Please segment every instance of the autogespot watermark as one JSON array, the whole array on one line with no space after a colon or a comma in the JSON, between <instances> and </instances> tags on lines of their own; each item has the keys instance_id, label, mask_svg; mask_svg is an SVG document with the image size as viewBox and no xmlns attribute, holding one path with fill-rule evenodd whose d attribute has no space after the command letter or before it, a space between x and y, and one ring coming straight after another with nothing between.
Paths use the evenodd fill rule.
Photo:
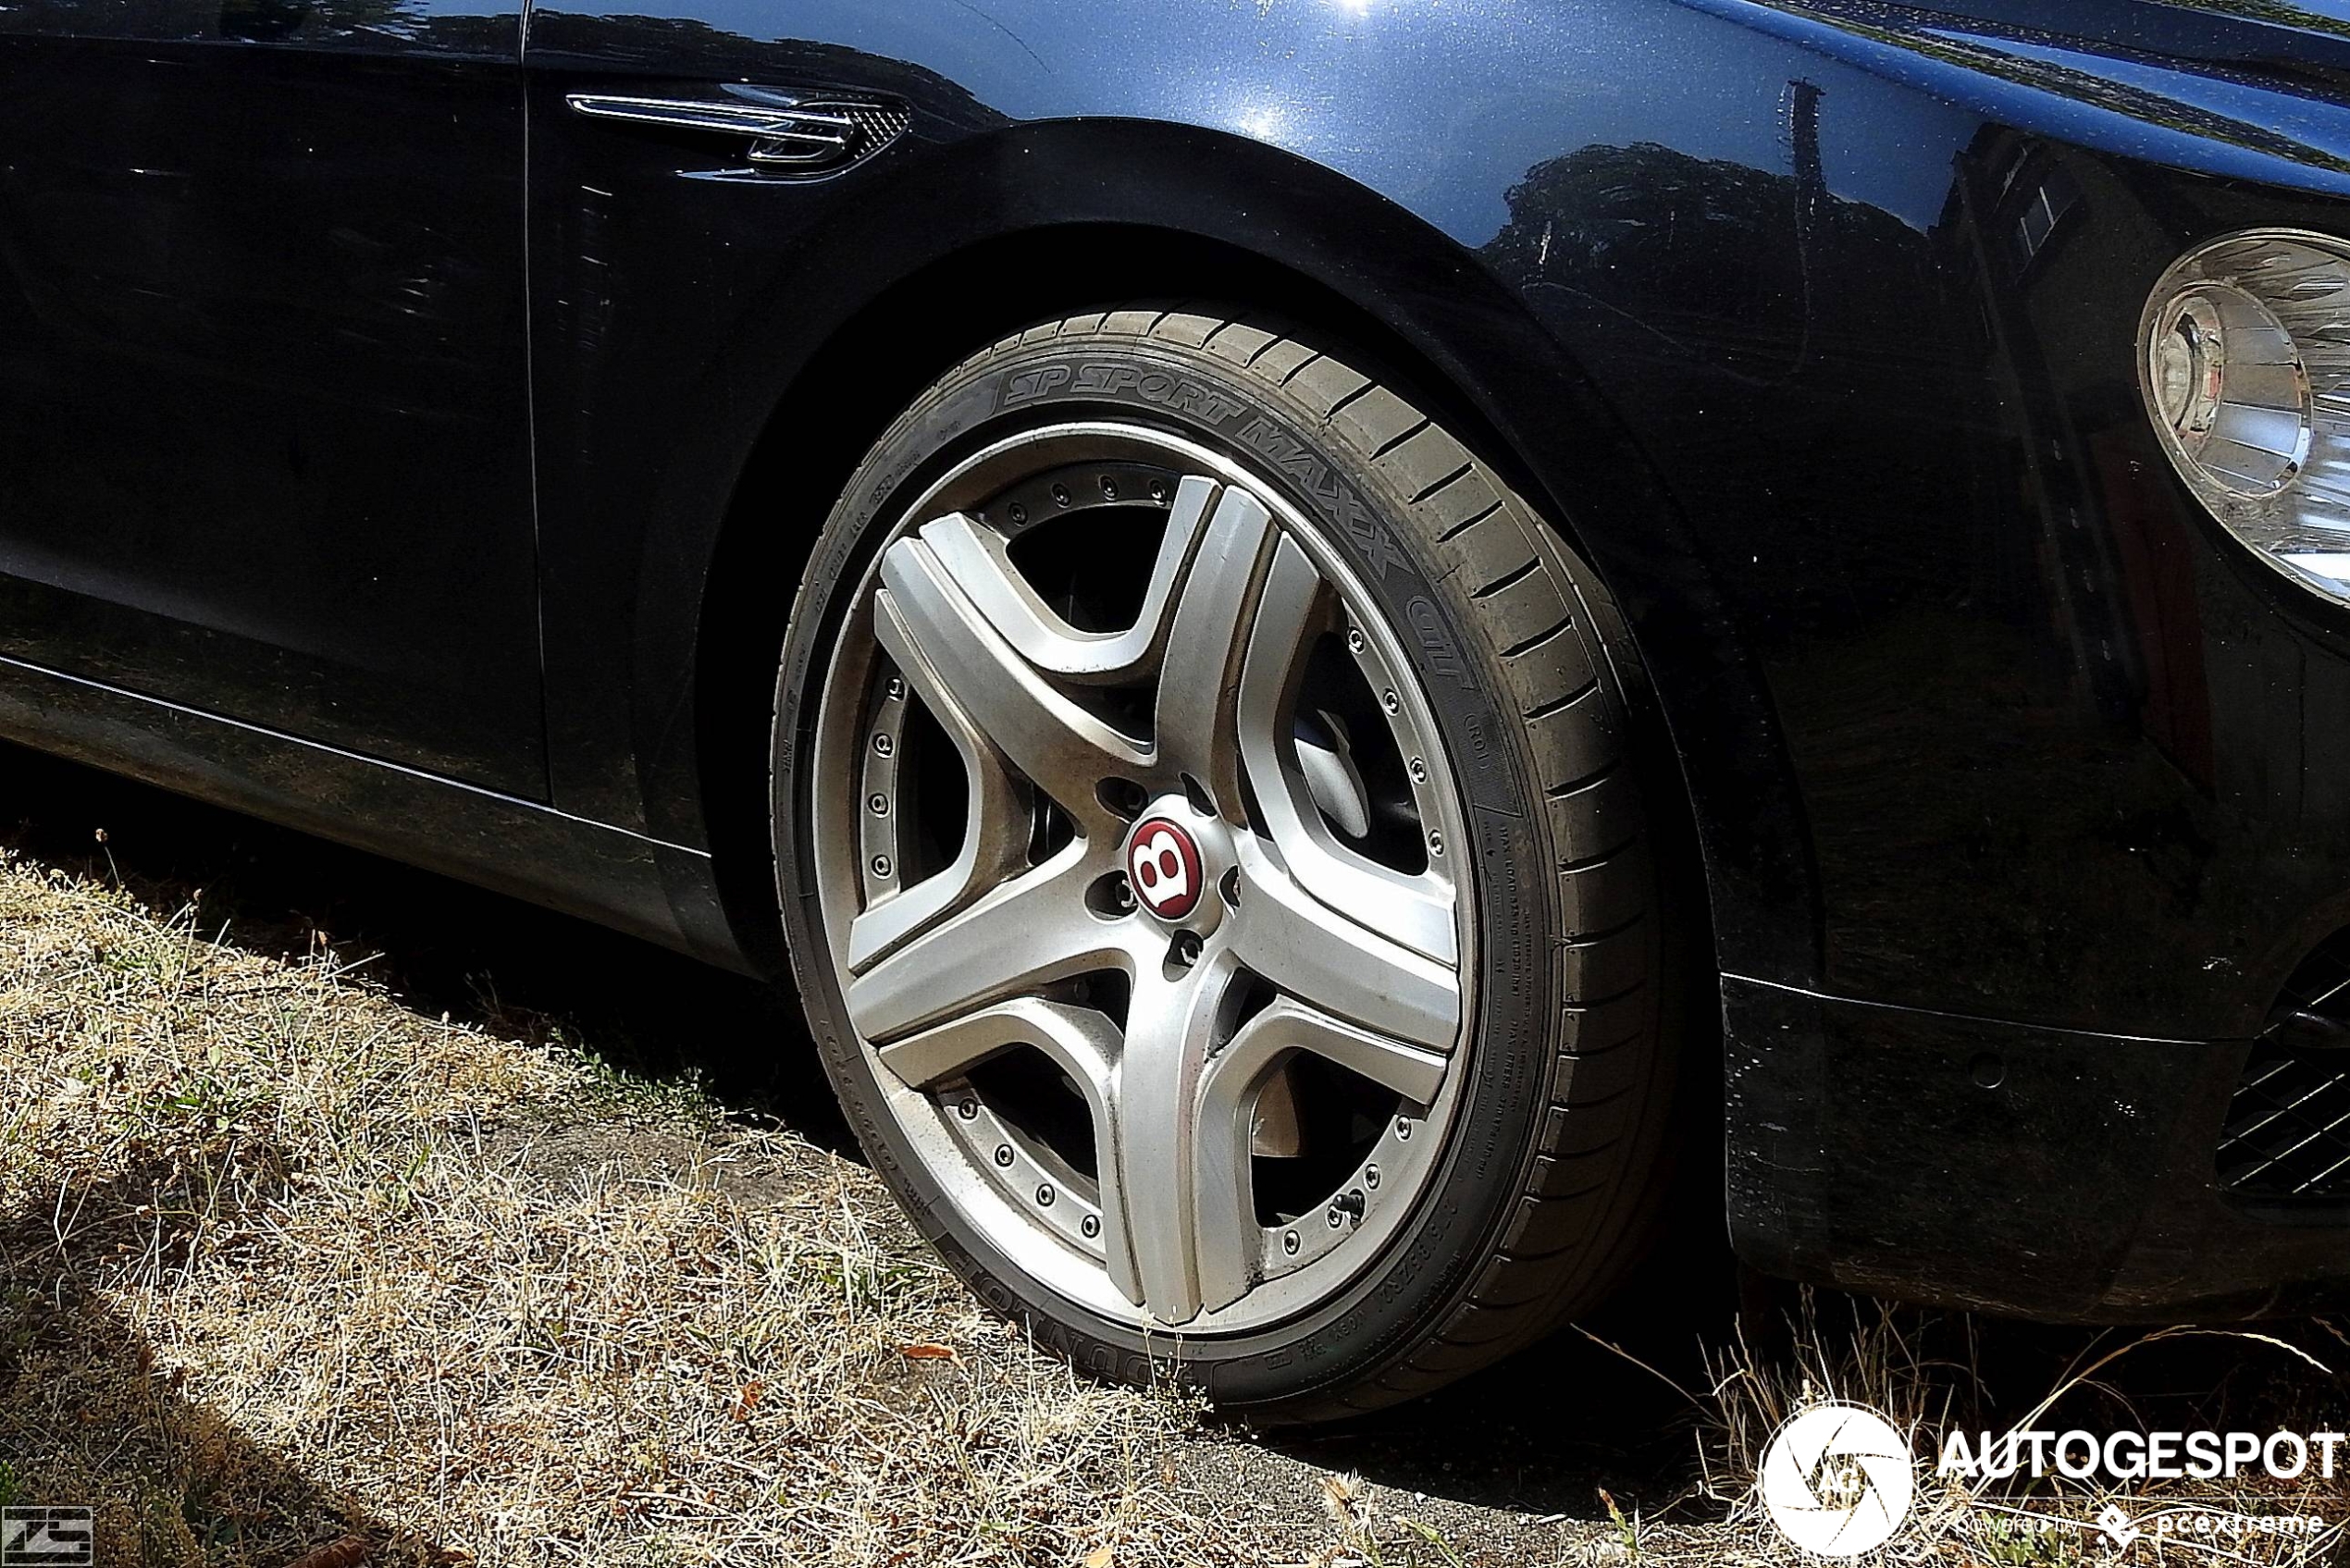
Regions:
<instances>
[{"instance_id":1,"label":"autogespot watermark","mask_svg":"<svg viewBox=\"0 0 2350 1568\"><path fill-rule=\"evenodd\" d=\"M2104 1487L2162 1481L2233 1482L2259 1475L2277 1482L2331 1481L2350 1466L2350 1435L2334 1432L2120 1432L2101 1435L2077 1430L1951 1433L1940 1445L1935 1475L1955 1483L2061 1480ZM1766 1449L1757 1486L1765 1511L1788 1539L1810 1554L1831 1559L1862 1556L1893 1539L1917 1505L1918 1465L1911 1439L1884 1415L1862 1406L1833 1401L1806 1408L1782 1426ZM1972 1505L1994 1511L2005 1537L2095 1534L2119 1552L2144 1539L2226 1553L2259 1540L2306 1544L2322 1541L2342 1526L2301 1512L2251 1515L2176 1500L2134 1512L2110 1500L2091 1519L2035 1512L1977 1497Z\"/></svg>"},{"instance_id":2,"label":"autogespot watermark","mask_svg":"<svg viewBox=\"0 0 2350 1568\"><path fill-rule=\"evenodd\" d=\"M2076 1481L2236 1480L2250 1473L2277 1480L2335 1479L2350 1437L2339 1432L2256 1434L2247 1432L2115 1432L2101 1437L2084 1430L2056 1432L2031 1430L2001 1434L1952 1432L1943 1442L1936 1474L1970 1479L2046 1478L2054 1475Z\"/></svg>"}]
</instances>

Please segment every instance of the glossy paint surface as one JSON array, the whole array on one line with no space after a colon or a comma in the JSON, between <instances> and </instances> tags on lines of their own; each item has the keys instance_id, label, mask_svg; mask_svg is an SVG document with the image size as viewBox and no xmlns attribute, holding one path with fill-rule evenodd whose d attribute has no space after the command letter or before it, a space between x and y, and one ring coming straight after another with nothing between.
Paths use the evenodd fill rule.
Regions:
<instances>
[{"instance_id":1,"label":"glossy paint surface","mask_svg":"<svg viewBox=\"0 0 2350 1568\"><path fill-rule=\"evenodd\" d=\"M462 780L543 798L522 278L519 8L365 0L149 0L126 6L43 0L0 13L0 653Z\"/></svg>"},{"instance_id":2,"label":"glossy paint surface","mask_svg":"<svg viewBox=\"0 0 2350 1568\"><path fill-rule=\"evenodd\" d=\"M1764 1121L1859 1142L1855 1168L1889 1148L1862 1090L1963 1050L1920 1019L2075 1067L2047 1079L2095 1098L2097 1053L2144 1064L2184 1137L2305 952L2350 920L2350 620L2250 562L2176 482L2138 406L2133 338L2148 286L2190 244L2252 225L2350 233L2350 12L2196 3L1810 0L546 0L523 15L413 0L147 0L130 8L36 0L0 18L12 273L0 289L0 654L118 687L110 724L238 718L250 743L167 747L140 764L153 776L278 811L309 790L308 822L609 917L735 964L773 966L764 807L767 680L801 561L853 463L897 407L959 357L1038 315L1138 298L1236 300L1375 343L1510 469L1593 560L1630 615L1694 805L1717 957L1736 994L1815 1001L1731 1007L1732 1060L1768 1066L1731 1131L1749 1173L1777 1168ZM584 118L569 93L700 92L720 81L872 97L910 110L911 132L847 175L807 181L753 169L741 142ZM1790 1269L1898 1288L1889 1265L1839 1277L1824 1182L1792 1176L1736 1204L1742 1244ZM1910 1235L1951 1299L1995 1301L1936 1239L1957 1210L1907 1179L1884 1215L1843 1214L1841 1234ZM2226 1292L2183 1266L2126 1287L2041 1280L2037 1307L2095 1314ZM93 731L43 719L47 676L6 667L0 728L104 756ZM2306 1236L2249 1273L2273 1301L2326 1271ZM557 821L617 852L555 869L535 830ZM1840 1109L1804 1088L1860 1061L1887 1064ZM2121 1278L2134 1210L2075 1249ZM2137 1165L2046 1167L2053 1183L2152 1180ZM485 786L429 811L433 776ZM366 758L414 770L371 792Z\"/></svg>"},{"instance_id":3,"label":"glossy paint surface","mask_svg":"<svg viewBox=\"0 0 2350 1568\"><path fill-rule=\"evenodd\" d=\"M2137 411L2131 338L2146 285L2186 243L2247 223L2350 223L2350 113L2309 78L2345 44L2314 19L2294 74L2269 68L2280 33L2194 7L2084 7L2108 37L2058 37L1899 7L1646 3L1109 5L1073 27L1057 4L588 6L561 0L534 11L530 43L549 566L614 592L566 636L561 597L549 603L558 733L625 746L609 710L563 720L564 693L619 678L615 651L588 631L622 613L666 648L666 679L637 671L637 780L603 775L605 809L695 843L702 781L641 740L681 736L691 627L640 597L699 560L622 560L705 530L724 473L829 327L924 266L996 235L1077 223L1181 229L1313 275L1390 325L1478 405L1633 609L1700 805L1725 969L1875 1000L2083 1028L2214 1038L2255 1031L2284 970L2350 910L2350 828L2333 728L2304 720L2345 701L2343 627L2252 573L2172 481ZM902 95L919 111L915 142L834 186L746 180L724 146L650 141L563 115L566 87L731 76Z\"/></svg>"}]
</instances>

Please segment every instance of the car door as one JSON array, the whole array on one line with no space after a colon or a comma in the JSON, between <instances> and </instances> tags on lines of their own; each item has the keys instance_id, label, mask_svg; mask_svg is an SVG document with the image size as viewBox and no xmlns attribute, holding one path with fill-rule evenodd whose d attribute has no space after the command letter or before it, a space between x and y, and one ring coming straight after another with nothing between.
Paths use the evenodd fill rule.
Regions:
<instances>
[{"instance_id":1,"label":"car door","mask_svg":"<svg viewBox=\"0 0 2350 1568\"><path fill-rule=\"evenodd\" d=\"M537 628L524 261L520 0L34 0L0 10L0 657L503 792L542 799L546 775Z\"/></svg>"}]
</instances>

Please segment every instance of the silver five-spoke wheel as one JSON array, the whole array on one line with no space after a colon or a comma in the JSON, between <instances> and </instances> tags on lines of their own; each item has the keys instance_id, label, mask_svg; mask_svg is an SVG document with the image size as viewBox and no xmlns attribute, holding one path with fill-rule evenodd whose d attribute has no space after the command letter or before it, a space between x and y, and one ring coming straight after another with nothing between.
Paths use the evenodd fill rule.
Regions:
<instances>
[{"instance_id":1,"label":"silver five-spoke wheel","mask_svg":"<svg viewBox=\"0 0 2350 1568\"><path fill-rule=\"evenodd\" d=\"M1379 1248L1421 1189L1456 1096L1475 894L1461 856L1461 808L1432 715L1392 636L1326 539L1270 487L1196 444L1133 426L1087 422L1025 432L959 463L910 509L873 562L822 697L814 828L830 952L856 1033L879 1063L890 1109L949 1200L1031 1274L1085 1306L1144 1325L1204 1332L1252 1327L1322 1299Z\"/></svg>"}]
</instances>

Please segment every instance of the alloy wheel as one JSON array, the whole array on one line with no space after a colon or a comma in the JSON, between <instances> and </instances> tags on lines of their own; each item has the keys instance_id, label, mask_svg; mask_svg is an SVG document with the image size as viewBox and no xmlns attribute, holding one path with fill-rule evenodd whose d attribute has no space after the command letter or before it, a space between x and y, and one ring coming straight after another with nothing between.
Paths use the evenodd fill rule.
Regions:
<instances>
[{"instance_id":1,"label":"alloy wheel","mask_svg":"<svg viewBox=\"0 0 2350 1568\"><path fill-rule=\"evenodd\" d=\"M1476 923L1460 800L1433 716L1390 624L1361 583L1276 485L1192 442L1139 426L1091 422L1034 430L957 463L885 535L841 629L819 710L813 846L826 938L848 1017L909 1146L953 1204L1028 1273L1082 1306L1138 1327L1205 1334L1259 1328L1329 1300L1391 1241L1438 1167L1464 1070Z\"/></svg>"}]
</instances>

